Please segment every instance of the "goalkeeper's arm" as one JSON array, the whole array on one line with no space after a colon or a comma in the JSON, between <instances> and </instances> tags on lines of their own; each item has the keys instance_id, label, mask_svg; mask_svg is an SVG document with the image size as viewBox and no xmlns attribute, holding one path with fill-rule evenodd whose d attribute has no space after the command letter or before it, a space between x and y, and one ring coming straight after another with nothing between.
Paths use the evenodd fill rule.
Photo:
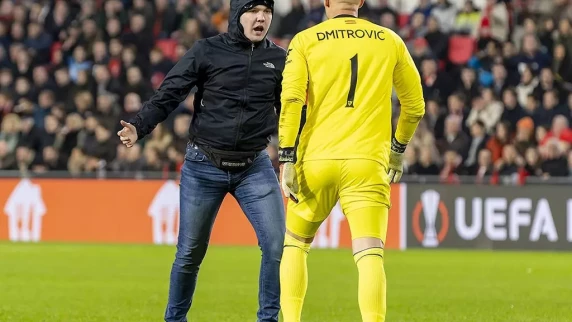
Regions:
<instances>
[{"instance_id":1,"label":"goalkeeper's arm","mask_svg":"<svg viewBox=\"0 0 572 322\"><path fill-rule=\"evenodd\" d=\"M425 105L420 76L411 56L401 38L397 38L398 62L393 73L394 86L401 105L401 112L398 121L394 137L392 138L389 168L390 180L393 182L398 182L403 171L402 168L403 154L407 145L411 140L425 112Z\"/></svg>"},{"instance_id":2,"label":"goalkeeper's arm","mask_svg":"<svg viewBox=\"0 0 572 322\"><path fill-rule=\"evenodd\" d=\"M302 114L302 110L305 103L308 80L308 73L306 60L303 50L303 45L298 36L295 36L291 42L288 51L285 68L283 74L281 100L282 108L280 114L279 127L278 131L279 137L279 162L283 164L282 179L282 186L286 196L297 202L298 185L294 164L297 160L296 153L296 143L299 132Z\"/></svg>"},{"instance_id":3,"label":"goalkeeper's arm","mask_svg":"<svg viewBox=\"0 0 572 322\"><path fill-rule=\"evenodd\" d=\"M394 86L401 105L401 112L398 121L394 137L395 141L402 145L407 145L410 141L414 134L420 121L423 117L425 113L425 105L421 81L419 73L411 56L400 37L397 44L399 59L393 74Z\"/></svg>"}]
</instances>

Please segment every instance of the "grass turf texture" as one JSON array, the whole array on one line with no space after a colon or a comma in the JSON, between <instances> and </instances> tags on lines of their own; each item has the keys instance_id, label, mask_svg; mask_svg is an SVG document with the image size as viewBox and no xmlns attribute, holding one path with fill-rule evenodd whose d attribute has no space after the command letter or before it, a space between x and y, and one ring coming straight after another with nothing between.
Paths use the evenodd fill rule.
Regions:
<instances>
[{"instance_id":1,"label":"grass turf texture","mask_svg":"<svg viewBox=\"0 0 572 322\"><path fill-rule=\"evenodd\" d=\"M128 322L161 321L167 296L169 274L175 248L153 246L32 244L0 243L0 322L53 322L100 321ZM535 321L549 322L572 321L572 253L549 253L453 251L409 251L390 251L386 252L386 268L388 279L388 322L516 321L520 322ZM260 254L256 248L226 247L211 247L201 270L194 304L190 315L191 321L243 322L254 321L257 302L257 279ZM312 250L309 259L310 283L303 316L303 322L352 322L361 321L357 304L357 272L349 250Z\"/></svg>"}]
</instances>

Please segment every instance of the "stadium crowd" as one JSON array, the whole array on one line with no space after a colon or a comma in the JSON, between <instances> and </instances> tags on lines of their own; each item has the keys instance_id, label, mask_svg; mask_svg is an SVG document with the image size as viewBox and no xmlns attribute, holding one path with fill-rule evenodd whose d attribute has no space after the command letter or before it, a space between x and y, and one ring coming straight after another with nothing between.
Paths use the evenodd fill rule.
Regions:
<instances>
[{"instance_id":1,"label":"stadium crowd","mask_svg":"<svg viewBox=\"0 0 572 322\"><path fill-rule=\"evenodd\" d=\"M105 170L119 176L148 171L177 171L183 162L193 108L193 94L141 144L129 149L121 145L115 134L121 127L118 120L129 120L159 85L166 73L196 40L226 31L229 7L225 0L70 0L64 1L2 0L0 6L0 170L15 170L41 173L54 170L67 171L74 175ZM362 17L394 30L406 41L421 75L426 102L426 116L406 152L405 173L412 175L435 175L446 181L455 181L458 176L466 175L484 178L508 176L521 181L528 176L561 177L572 175L572 131L569 125L572 120L572 7L567 0L481 1L481 8L471 1L459 2L419 0L415 10L409 13L399 12L385 0L373 0L361 10ZM322 0L291 0L292 8L287 14L276 14L269 37L285 48L293 34L324 20ZM399 112L399 104L395 99L395 120ZM275 145L268 148L275 155Z\"/></svg>"}]
</instances>

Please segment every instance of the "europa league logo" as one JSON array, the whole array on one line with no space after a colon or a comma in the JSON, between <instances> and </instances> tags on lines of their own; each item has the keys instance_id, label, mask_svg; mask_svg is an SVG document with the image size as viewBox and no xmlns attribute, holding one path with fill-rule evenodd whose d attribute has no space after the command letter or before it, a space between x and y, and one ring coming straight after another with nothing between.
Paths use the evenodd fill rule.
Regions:
<instances>
[{"instance_id":1,"label":"europa league logo","mask_svg":"<svg viewBox=\"0 0 572 322\"><path fill-rule=\"evenodd\" d=\"M434 247L438 246L439 242L437 234L436 225L436 220L439 208L440 200L440 194L434 190L429 190L421 193L421 202L423 207L423 211L425 220L425 226L424 237L421 244L425 247Z\"/></svg>"}]
</instances>

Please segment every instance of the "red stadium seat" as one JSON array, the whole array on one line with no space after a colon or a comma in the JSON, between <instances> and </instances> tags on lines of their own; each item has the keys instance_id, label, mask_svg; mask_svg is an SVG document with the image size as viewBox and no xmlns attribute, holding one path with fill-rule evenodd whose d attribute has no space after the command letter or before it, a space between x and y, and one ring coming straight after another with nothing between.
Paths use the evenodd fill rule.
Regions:
<instances>
[{"instance_id":1,"label":"red stadium seat","mask_svg":"<svg viewBox=\"0 0 572 322\"><path fill-rule=\"evenodd\" d=\"M409 22L410 17L409 14L400 14L398 17L398 22L397 22L399 27L402 28L408 24Z\"/></svg>"},{"instance_id":2,"label":"red stadium seat","mask_svg":"<svg viewBox=\"0 0 572 322\"><path fill-rule=\"evenodd\" d=\"M471 37L465 36L452 36L449 41L449 45L448 56L450 61L454 64L460 65L465 64L469 61L473 54L475 49L475 39Z\"/></svg>"},{"instance_id":3,"label":"red stadium seat","mask_svg":"<svg viewBox=\"0 0 572 322\"><path fill-rule=\"evenodd\" d=\"M177 41L173 39L160 39L156 41L155 46L159 48L163 53L165 57L171 60L175 60L176 58L176 51Z\"/></svg>"}]
</instances>

